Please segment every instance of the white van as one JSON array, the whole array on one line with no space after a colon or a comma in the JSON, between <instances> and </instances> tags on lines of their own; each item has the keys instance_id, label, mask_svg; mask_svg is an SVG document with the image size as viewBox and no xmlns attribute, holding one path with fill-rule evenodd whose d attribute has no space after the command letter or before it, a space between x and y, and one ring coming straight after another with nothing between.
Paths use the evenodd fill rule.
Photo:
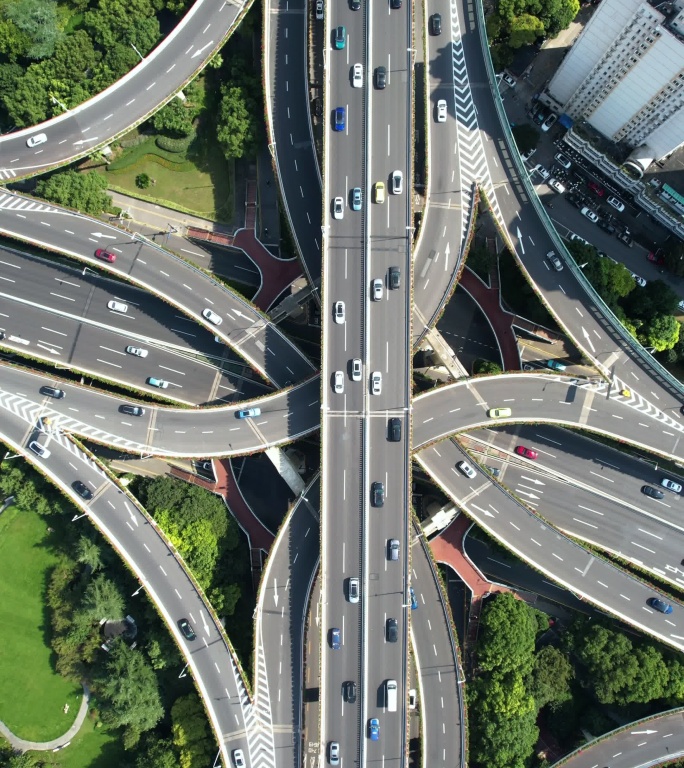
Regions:
<instances>
[{"instance_id":1,"label":"white van","mask_svg":"<svg viewBox=\"0 0 684 768\"><path fill-rule=\"evenodd\" d=\"M388 679L385 684L386 690L386 707L388 712L397 712L397 681L392 679Z\"/></svg>"}]
</instances>

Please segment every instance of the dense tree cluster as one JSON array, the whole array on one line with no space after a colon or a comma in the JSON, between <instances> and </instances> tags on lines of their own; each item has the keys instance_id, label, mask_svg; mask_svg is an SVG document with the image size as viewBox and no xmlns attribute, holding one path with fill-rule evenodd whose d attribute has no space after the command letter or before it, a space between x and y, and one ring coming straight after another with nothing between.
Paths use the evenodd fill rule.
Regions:
<instances>
[{"instance_id":1,"label":"dense tree cluster","mask_svg":"<svg viewBox=\"0 0 684 768\"><path fill-rule=\"evenodd\" d=\"M523 768L529 764L539 732L540 716L553 735L568 749L577 746L584 737L581 728L596 736L615 728L616 724L682 705L684 701L684 664L678 654L649 640L633 639L605 624L583 617L575 621L568 630L560 633L542 633L548 626L544 615L508 594L500 594L488 600L483 611L476 652L477 666L475 679L469 685L471 741L470 759L477 768Z\"/></svg>"},{"instance_id":2,"label":"dense tree cluster","mask_svg":"<svg viewBox=\"0 0 684 768\"><path fill-rule=\"evenodd\" d=\"M679 343L681 326L674 316L679 298L672 288L661 280L650 281L643 287L638 287L627 268L609 258L599 257L595 247L571 242L568 247L575 260L582 268L587 278L604 301L633 335L646 347L653 347L656 352L673 349Z\"/></svg>"},{"instance_id":3,"label":"dense tree cluster","mask_svg":"<svg viewBox=\"0 0 684 768\"><path fill-rule=\"evenodd\" d=\"M80 212L95 215L111 208L112 198L106 193L107 182L104 177L93 171L82 174L71 169L65 171L57 172L48 177L37 182L35 191L38 196L60 205L74 209Z\"/></svg>"},{"instance_id":4,"label":"dense tree cluster","mask_svg":"<svg viewBox=\"0 0 684 768\"><path fill-rule=\"evenodd\" d=\"M510 63L515 49L534 43L537 38L547 36L551 37L568 27L579 11L579 0L498 0L495 10L487 16L487 29L494 66L498 71Z\"/></svg>"},{"instance_id":5,"label":"dense tree cluster","mask_svg":"<svg viewBox=\"0 0 684 768\"><path fill-rule=\"evenodd\" d=\"M165 12L168 26L168 12L179 15L190 5L190 0L68 0L59 3L55 0L5 0L0 6L0 127L33 125L75 106L119 79L139 62L138 50L144 56L161 40L160 21Z\"/></svg>"}]
</instances>

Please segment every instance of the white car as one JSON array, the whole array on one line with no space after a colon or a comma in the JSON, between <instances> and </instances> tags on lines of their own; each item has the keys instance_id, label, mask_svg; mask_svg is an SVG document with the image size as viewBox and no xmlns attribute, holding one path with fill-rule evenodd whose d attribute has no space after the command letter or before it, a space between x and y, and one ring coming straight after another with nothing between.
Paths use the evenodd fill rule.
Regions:
<instances>
[{"instance_id":1,"label":"white car","mask_svg":"<svg viewBox=\"0 0 684 768\"><path fill-rule=\"evenodd\" d=\"M549 251L546 256L547 259L551 264L554 270L559 272L563 270L563 265L559 257L555 253L554 251Z\"/></svg>"},{"instance_id":2,"label":"white car","mask_svg":"<svg viewBox=\"0 0 684 768\"><path fill-rule=\"evenodd\" d=\"M676 493L682 493L682 484L678 483L667 478L662 478L660 482L661 486Z\"/></svg>"},{"instance_id":3,"label":"white car","mask_svg":"<svg viewBox=\"0 0 684 768\"><path fill-rule=\"evenodd\" d=\"M474 479L477 475L477 473L473 467L469 463L465 461L459 461L456 465L457 469L470 479Z\"/></svg>"},{"instance_id":4,"label":"white car","mask_svg":"<svg viewBox=\"0 0 684 768\"><path fill-rule=\"evenodd\" d=\"M597 223L599 219L598 215L592 210L588 207L584 206L581 210L581 214L583 215L591 221Z\"/></svg>"},{"instance_id":5,"label":"white car","mask_svg":"<svg viewBox=\"0 0 684 768\"><path fill-rule=\"evenodd\" d=\"M410 689L409 692L409 710L415 710L416 708L416 700L417 698L416 693L416 689Z\"/></svg>"},{"instance_id":6,"label":"white car","mask_svg":"<svg viewBox=\"0 0 684 768\"><path fill-rule=\"evenodd\" d=\"M206 319L213 324L218 326L222 324L222 318L217 313L210 309L207 308L202 311L202 316Z\"/></svg>"},{"instance_id":7,"label":"white car","mask_svg":"<svg viewBox=\"0 0 684 768\"><path fill-rule=\"evenodd\" d=\"M32 441L29 445L29 448L35 453L42 458L47 459L52 454L49 450L36 441Z\"/></svg>"},{"instance_id":8,"label":"white car","mask_svg":"<svg viewBox=\"0 0 684 768\"><path fill-rule=\"evenodd\" d=\"M246 765L243 750L239 749L235 749L232 756L235 768L245 768Z\"/></svg>"},{"instance_id":9,"label":"white car","mask_svg":"<svg viewBox=\"0 0 684 768\"><path fill-rule=\"evenodd\" d=\"M401 170L396 170L392 172L391 183L391 188L392 194L398 195L402 194L403 190L403 174Z\"/></svg>"},{"instance_id":10,"label":"white car","mask_svg":"<svg viewBox=\"0 0 684 768\"><path fill-rule=\"evenodd\" d=\"M315 15L317 20L323 20L324 16L324 7L323 0L316 0L315 7Z\"/></svg>"},{"instance_id":11,"label":"white car","mask_svg":"<svg viewBox=\"0 0 684 768\"><path fill-rule=\"evenodd\" d=\"M383 297L383 283L381 279L376 278L372 282L372 297L373 301L381 301Z\"/></svg>"},{"instance_id":12,"label":"white car","mask_svg":"<svg viewBox=\"0 0 684 768\"><path fill-rule=\"evenodd\" d=\"M620 212L624 212L625 206L617 197L613 196L609 196L606 202Z\"/></svg>"},{"instance_id":13,"label":"white car","mask_svg":"<svg viewBox=\"0 0 684 768\"><path fill-rule=\"evenodd\" d=\"M502 74L502 79L509 87L513 88L516 86L516 82L517 82L510 74L506 73Z\"/></svg>"},{"instance_id":14,"label":"white car","mask_svg":"<svg viewBox=\"0 0 684 768\"><path fill-rule=\"evenodd\" d=\"M350 603L358 603L360 594L359 579L355 577L349 579L348 588L348 597Z\"/></svg>"},{"instance_id":15,"label":"white car","mask_svg":"<svg viewBox=\"0 0 684 768\"><path fill-rule=\"evenodd\" d=\"M567 170L571 168L571 162L563 153L559 152L553 157L563 168Z\"/></svg>"},{"instance_id":16,"label":"white car","mask_svg":"<svg viewBox=\"0 0 684 768\"><path fill-rule=\"evenodd\" d=\"M555 123L558 117L554 114L550 114L544 121L541 126L543 132L547 132Z\"/></svg>"},{"instance_id":17,"label":"white car","mask_svg":"<svg viewBox=\"0 0 684 768\"><path fill-rule=\"evenodd\" d=\"M344 376L342 371L336 371L334 374L334 389L335 393L339 394L343 393L344 389Z\"/></svg>"},{"instance_id":18,"label":"white car","mask_svg":"<svg viewBox=\"0 0 684 768\"><path fill-rule=\"evenodd\" d=\"M534 166L531 173L538 173L543 181L546 181L550 176L550 172L542 165L538 163L538 164Z\"/></svg>"},{"instance_id":19,"label":"white car","mask_svg":"<svg viewBox=\"0 0 684 768\"><path fill-rule=\"evenodd\" d=\"M580 242L585 245L589 245L589 242L576 233L572 233L569 237L570 242L571 241L575 241Z\"/></svg>"},{"instance_id":20,"label":"white car","mask_svg":"<svg viewBox=\"0 0 684 768\"><path fill-rule=\"evenodd\" d=\"M121 313L126 313L128 309L128 305L122 302L114 300L108 302L107 306L110 310L115 311Z\"/></svg>"},{"instance_id":21,"label":"white car","mask_svg":"<svg viewBox=\"0 0 684 768\"><path fill-rule=\"evenodd\" d=\"M338 301L334 303L333 310L334 320L336 324L344 324L345 320L345 305L343 301Z\"/></svg>"},{"instance_id":22,"label":"white car","mask_svg":"<svg viewBox=\"0 0 684 768\"><path fill-rule=\"evenodd\" d=\"M536 152L536 148L533 148L521 154L521 159L525 162L529 160Z\"/></svg>"},{"instance_id":23,"label":"white car","mask_svg":"<svg viewBox=\"0 0 684 768\"><path fill-rule=\"evenodd\" d=\"M363 84L363 67L361 63L357 63L353 65L352 76L352 83L353 87L357 88L361 88Z\"/></svg>"},{"instance_id":24,"label":"white car","mask_svg":"<svg viewBox=\"0 0 684 768\"><path fill-rule=\"evenodd\" d=\"M352 360L352 380L357 382L362 380L362 363L361 359L356 358Z\"/></svg>"},{"instance_id":25,"label":"white car","mask_svg":"<svg viewBox=\"0 0 684 768\"><path fill-rule=\"evenodd\" d=\"M447 118L447 103L445 99L440 99L437 103L437 122L441 123L446 122Z\"/></svg>"},{"instance_id":26,"label":"white car","mask_svg":"<svg viewBox=\"0 0 684 768\"><path fill-rule=\"evenodd\" d=\"M26 143L28 147L32 148L47 142L47 137L45 133L39 133L41 134L36 134L32 136L28 139Z\"/></svg>"},{"instance_id":27,"label":"white car","mask_svg":"<svg viewBox=\"0 0 684 768\"><path fill-rule=\"evenodd\" d=\"M382 390L382 374L378 371L374 371L371 375L371 394L376 395L380 395Z\"/></svg>"},{"instance_id":28,"label":"white car","mask_svg":"<svg viewBox=\"0 0 684 768\"><path fill-rule=\"evenodd\" d=\"M338 220L343 218L344 212L344 201L342 197L335 197L333 203L333 217Z\"/></svg>"},{"instance_id":29,"label":"white car","mask_svg":"<svg viewBox=\"0 0 684 768\"><path fill-rule=\"evenodd\" d=\"M126 352L132 355L144 358L148 356L148 350L143 348L134 347L130 345L126 347Z\"/></svg>"},{"instance_id":30,"label":"white car","mask_svg":"<svg viewBox=\"0 0 684 768\"><path fill-rule=\"evenodd\" d=\"M561 182L554 178L550 178L547 183L550 188L561 194L565 192L566 190L565 186Z\"/></svg>"},{"instance_id":31,"label":"white car","mask_svg":"<svg viewBox=\"0 0 684 768\"><path fill-rule=\"evenodd\" d=\"M631 273L632 278L635 280L636 284L640 287L644 287L647 285L647 281L642 277L641 277L634 273Z\"/></svg>"}]
</instances>

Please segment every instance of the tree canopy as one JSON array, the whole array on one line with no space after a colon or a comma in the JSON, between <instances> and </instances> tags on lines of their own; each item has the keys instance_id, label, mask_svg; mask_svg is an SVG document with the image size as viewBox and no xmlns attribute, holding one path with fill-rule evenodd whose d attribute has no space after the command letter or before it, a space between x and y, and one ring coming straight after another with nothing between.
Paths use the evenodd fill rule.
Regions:
<instances>
[{"instance_id":1,"label":"tree canopy","mask_svg":"<svg viewBox=\"0 0 684 768\"><path fill-rule=\"evenodd\" d=\"M102 176L94 171L86 173L79 173L71 169L66 171L55 173L48 178L39 180L36 186L36 194L45 199L76 210L93 215L99 214L111 207L112 199L106 192L107 186L107 180Z\"/></svg>"}]
</instances>

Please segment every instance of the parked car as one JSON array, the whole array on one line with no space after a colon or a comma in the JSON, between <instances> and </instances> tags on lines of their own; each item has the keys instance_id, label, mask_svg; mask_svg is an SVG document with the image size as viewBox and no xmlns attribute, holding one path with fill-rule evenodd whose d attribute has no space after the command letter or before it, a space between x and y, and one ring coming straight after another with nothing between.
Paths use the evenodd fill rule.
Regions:
<instances>
[{"instance_id":1,"label":"parked car","mask_svg":"<svg viewBox=\"0 0 684 768\"><path fill-rule=\"evenodd\" d=\"M323 0L316 0L315 7L315 14L317 20L324 20L324 7Z\"/></svg>"},{"instance_id":2,"label":"parked car","mask_svg":"<svg viewBox=\"0 0 684 768\"><path fill-rule=\"evenodd\" d=\"M536 152L536 148L533 148L521 154L521 159L525 162L529 160Z\"/></svg>"},{"instance_id":3,"label":"parked car","mask_svg":"<svg viewBox=\"0 0 684 768\"><path fill-rule=\"evenodd\" d=\"M661 486L676 493L682 493L682 485L668 478L662 478L660 482Z\"/></svg>"},{"instance_id":4,"label":"parked car","mask_svg":"<svg viewBox=\"0 0 684 768\"><path fill-rule=\"evenodd\" d=\"M589 242L578 234L577 233L573 233L569 236L569 240L579 242L585 245L589 245Z\"/></svg>"},{"instance_id":5,"label":"parked car","mask_svg":"<svg viewBox=\"0 0 684 768\"><path fill-rule=\"evenodd\" d=\"M588 183L588 187L597 195L601 197L605 195L605 189L600 185L596 182L590 180Z\"/></svg>"},{"instance_id":6,"label":"parked car","mask_svg":"<svg viewBox=\"0 0 684 768\"><path fill-rule=\"evenodd\" d=\"M663 266L665 264L665 260L662 249L658 249L654 252L649 252L647 255L647 259L652 262L659 266Z\"/></svg>"},{"instance_id":7,"label":"parked car","mask_svg":"<svg viewBox=\"0 0 684 768\"><path fill-rule=\"evenodd\" d=\"M505 82L509 87L513 88L516 86L517 82L514 77L513 77L508 73L503 73L502 78L503 82Z\"/></svg>"},{"instance_id":8,"label":"parked car","mask_svg":"<svg viewBox=\"0 0 684 768\"><path fill-rule=\"evenodd\" d=\"M633 240L629 231L626 231L617 235L617 239L619 240L629 247L633 247Z\"/></svg>"},{"instance_id":9,"label":"parked car","mask_svg":"<svg viewBox=\"0 0 684 768\"><path fill-rule=\"evenodd\" d=\"M640 287L644 287L647 285L647 281L642 277L639 276L635 273L630 273L632 277L635 281L638 286Z\"/></svg>"},{"instance_id":10,"label":"parked car","mask_svg":"<svg viewBox=\"0 0 684 768\"><path fill-rule=\"evenodd\" d=\"M597 223L599 219L598 214L588 207L584 206L581 210L581 214L587 218L594 223Z\"/></svg>"},{"instance_id":11,"label":"parked car","mask_svg":"<svg viewBox=\"0 0 684 768\"><path fill-rule=\"evenodd\" d=\"M557 192L561 194L565 192L566 188L561 182L554 178L550 178L547 183L550 188Z\"/></svg>"},{"instance_id":12,"label":"parked car","mask_svg":"<svg viewBox=\"0 0 684 768\"><path fill-rule=\"evenodd\" d=\"M545 361L545 366L552 370L556 370L561 372L566 370L566 364L559 361L555 359L550 359Z\"/></svg>"},{"instance_id":13,"label":"parked car","mask_svg":"<svg viewBox=\"0 0 684 768\"><path fill-rule=\"evenodd\" d=\"M609 196L606 202L614 208L620 212L624 211L625 207L624 203L614 196Z\"/></svg>"},{"instance_id":14,"label":"parked car","mask_svg":"<svg viewBox=\"0 0 684 768\"><path fill-rule=\"evenodd\" d=\"M572 164L571 162L563 153L559 152L553 157L564 169L569 170Z\"/></svg>"},{"instance_id":15,"label":"parked car","mask_svg":"<svg viewBox=\"0 0 684 768\"><path fill-rule=\"evenodd\" d=\"M615 226L612 225L610 221L605 219L601 219L598 223L598 227L609 234L615 234L616 230Z\"/></svg>"},{"instance_id":16,"label":"parked car","mask_svg":"<svg viewBox=\"0 0 684 768\"><path fill-rule=\"evenodd\" d=\"M550 177L550 173L542 164L538 163L538 164L534 166L530 175L536 172L541 177L542 181L546 181Z\"/></svg>"},{"instance_id":17,"label":"parked car","mask_svg":"<svg viewBox=\"0 0 684 768\"><path fill-rule=\"evenodd\" d=\"M554 125L557 120L557 115L551 113L544 121L541 125L542 131L546 132L550 130L550 128Z\"/></svg>"}]
</instances>

